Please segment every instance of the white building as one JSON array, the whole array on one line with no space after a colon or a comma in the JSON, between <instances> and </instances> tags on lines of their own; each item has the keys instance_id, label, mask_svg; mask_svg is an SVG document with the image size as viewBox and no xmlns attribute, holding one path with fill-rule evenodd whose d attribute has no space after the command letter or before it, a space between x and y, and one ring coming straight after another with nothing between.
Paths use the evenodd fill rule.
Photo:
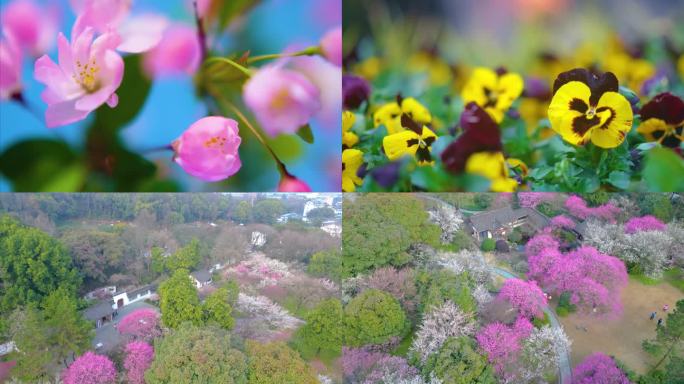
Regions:
<instances>
[{"instance_id":1,"label":"white building","mask_svg":"<svg viewBox=\"0 0 684 384\"><path fill-rule=\"evenodd\" d=\"M211 275L208 271L204 270L198 270L200 271L195 271L190 274L190 278L197 289L200 289L212 283L212 279Z\"/></svg>"},{"instance_id":2,"label":"white building","mask_svg":"<svg viewBox=\"0 0 684 384\"><path fill-rule=\"evenodd\" d=\"M324 222L321 226L320 229L329 234L330 236L335 237L340 237L342 232L342 227L334 221L326 221L328 222Z\"/></svg>"},{"instance_id":3,"label":"white building","mask_svg":"<svg viewBox=\"0 0 684 384\"><path fill-rule=\"evenodd\" d=\"M112 295L112 298L114 302L112 306L113 309L117 309L138 301L144 300L150 298L155 294L153 285L149 285L131 291L125 292L117 292Z\"/></svg>"}]
</instances>

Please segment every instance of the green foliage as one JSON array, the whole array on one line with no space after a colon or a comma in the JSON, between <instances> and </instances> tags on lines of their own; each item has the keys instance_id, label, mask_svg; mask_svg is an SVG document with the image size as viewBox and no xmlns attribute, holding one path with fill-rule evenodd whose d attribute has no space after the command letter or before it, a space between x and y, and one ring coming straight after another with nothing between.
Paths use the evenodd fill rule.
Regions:
<instances>
[{"instance_id":1,"label":"green foliage","mask_svg":"<svg viewBox=\"0 0 684 384\"><path fill-rule=\"evenodd\" d=\"M162 314L162 321L164 325L170 328L176 328L185 322L189 322L193 324L198 325L202 323L202 313L198 296L196 291L190 279L188 270L183 269L177 269L169 279L160 284L159 289L160 303L160 307Z\"/></svg>"},{"instance_id":2,"label":"green foliage","mask_svg":"<svg viewBox=\"0 0 684 384\"><path fill-rule=\"evenodd\" d=\"M363 292L350 301L344 310L346 327L345 344L355 346L361 346L367 344L380 344L387 341L392 337L402 336L407 329L408 322L399 302L388 293L375 289L370 289Z\"/></svg>"},{"instance_id":3,"label":"green foliage","mask_svg":"<svg viewBox=\"0 0 684 384\"><path fill-rule=\"evenodd\" d=\"M241 223L246 223L251 221L252 208L250 204L246 201L241 201L234 209L231 216L234 221Z\"/></svg>"},{"instance_id":4,"label":"green foliage","mask_svg":"<svg viewBox=\"0 0 684 384\"><path fill-rule=\"evenodd\" d=\"M231 293L228 288L222 287L210 294L206 299L202 306L203 318L205 324L215 324L224 329L232 329L235 321L231 315L232 313L232 307L229 303L231 299Z\"/></svg>"},{"instance_id":5,"label":"green foliage","mask_svg":"<svg viewBox=\"0 0 684 384\"><path fill-rule=\"evenodd\" d=\"M458 231L453 234L453 239L451 243L452 251L454 252L458 252L462 250L473 250L476 246L471 236L467 234L463 229Z\"/></svg>"},{"instance_id":6,"label":"green foliage","mask_svg":"<svg viewBox=\"0 0 684 384\"><path fill-rule=\"evenodd\" d=\"M326 277L333 281L338 282L340 281L342 272L342 256L340 251L335 249L318 252L313 254L307 267L307 272L311 275L317 277Z\"/></svg>"},{"instance_id":7,"label":"green foliage","mask_svg":"<svg viewBox=\"0 0 684 384\"><path fill-rule=\"evenodd\" d=\"M229 333L222 329L214 327L196 327L186 323L162 338L157 339L155 343L155 358L145 376L146 384L173 384L177 383L200 384L210 383L243 384L247 383L247 362L243 353L232 347Z\"/></svg>"},{"instance_id":8,"label":"green foliage","mask_svg":"<svg viewBox=\"0 0 684 384\"><path fill-rule=\"evenodd\" d=\"M536 317L532 319L532 321L533 325L537 328L541 328L546 325L550 324L550 321L548 313L544 312L544 314L543 318L538 318Z\"/></svg>"},{"instance_id":9,"label":"green foliage","mask_svg":"<svg viewBox=\"0 0 684 384\"><path fill-rule=\"evenodd\" d=\"M475 195L474 199L474 203L476 207L480 210L484 210L490 207L490 206L494 199L494 195L493 194L485 193L479 193Z\"/></svg>"},{"instance_id":10,"label":"green foliage","mask_svg":"<svg viewBox=\"0 0 684 384\"><path fill-rule=\"evenodd\" d=\"M307 213L307 219L315 226L319 227L323 221L328 220L334 218L335 214L334 209L327 207L321 207L319 208L315 208Z\"/></svg>"},{"instance_id":11,"label":"green foliage","mask_svg":"<svg viewBox=\"0 0 684 384\"><path fill-rule=\"evenodd\" d=\"M482 241L481 246L481 250L485 252L493 252L496 247L496 241L492 238L487 238Z\"/></svg>"},{"instance_id":12,"label":"green foliage","mask_svg":"<svg viewBox=\"0 0 684 384\"><path fill-rule=\"evenodd\" d=\"M284 210L284 206L282 201L274 199L266 199L260 200L254 205L252 212L252 216L255 222L266 224L275 224L278 217L283 214Z\"/></svg>"},{"instance_id":13,"label":"green foliage","mask_svg":"<svg viewBox=\"0 0 684 384\"><path fill-rule=\"evenodd\" d=\"M670 222L673 217L673 206L668 194L657 193L645 193L637 195L636 200L641 212L641 215L652 215L664 222Z\"/></svg>"},{"instance_id":14,"label":"green foliage","mask_svg":"<svg viewBox=\"0 0 684 384\"><path fill-rule=\"evenodd\" d=\"M13 375L22 380L29 382L37 382L49 378L54 357L54 352L50 339L49 332L43 312L39 311L32 303L24 308L20 309L15 309L8 318L10 326L9 335L9 339L14 341L16 346L21 352L12 355L16 362L16 366L12 370Z\"/></svg>"},{"instance_id":15,"label":"green foliage","mask_svg":"<svg viewBox=\"0 0 684 384\"><path fill-rule=\"evenodd\" d=\"M159 275L163 273L165 269L165 264L164 249L154 246L151 250L151 258L150 269L155 275Z\"/></svg>"},{"instance_id":16,"label":"green foliage","mask_svg":"<svg viewBox=\"0 0 684 384\"><path fill-rule=\"evenodd\" d=\"M319 354L323 351L331 351L335 354L339 354L343 339L344 334L343 327L343 310L341 302L337 299L332 298L321 302L305 316L306 323L297 331L297 337L300 341L296 344L300 352L305 358L310 358Z\"/></svg>"},{"instance_id":17,"label":"green foliage","mask_svg":"<svg viewBox=\"0 0 684 384\"><path fill-rule=\"evenodd\" d=\"M552 203L548 202L542 202L536 206L536 209L541 213L547 216L548 217L554 217L558 215L563 213L564 212L560 209L554 206Z\"/></svg>"},{"instance_id":18,"label":"green foliage","mask_svg":"<svg viewBox=\"0 0 684 384\"><path fill-rule=\"evenodd\" d=\"M650 191L654 191L663 192L684 190L684 160L673 151L665 148L653 148L646 154L645 165L643 171L643 177Z\"/></svg>"},{"instance_id":19,"label":"green foliage","mask_svg":"<svg viewBox=\"0 0 684 384\"><path fill-rule=\"evenodd\" d=\"M50 343L54 346L55 356L59 361L65 362L67 358L76 355L80 355L91 347L91 343L94 333L91 323L86 320L78 310L78 303L73 293L65 288L61 287L47 296L44 302L45 325L50 331Z\"/></svg>"},{"instance_id":20,"label":"green foliage","mask_svg":"<svg viewBox=\"0 0 684 384\"><path fill-rule=\"evenodd\" d=\"M172 273L177 270L181 269L192 270L198 265L201 260L200 251L200 244L198 238L193 238L190 242L178 250L173 254L166 258L165 265L166 269Z\"/></svg>"},{"instance_id":21,"label":"green foliage","mask_svg":"<svg viewBox=\"0 0 684 384\"><path fill-rule=\"evenodd\" d=\"M417 198L409 195L395 194L369 194L365 195L357 195L355 199L345 201L343 216L343 231L344 235L342 239L343 251L342 266L343 276L350 276L376 268L388 265L399 267L408 263L410 259L408 252L411 245L422 243L434 246L439 245L440 228L428 221L428 215L424 208L423 202Z\"/></svg>"},{"instance_id":22,"label":"green foliage","mask_svg":"<svg viewBox=\"0 0 684 384\"><path fill-rule=\"evenodd\" d=\"M420 301L419 307L419 311L423 313L433 307L441 306L447 300L451 301L464 311L469 312L474 312L476 308L476 304L471 292L471 281L466 273L459 275L444 269L440 269L435 271L422 271L417 274L416 279Z\"/></svg>"},{"instance_id":23,"label":"green foliage","mask_svg":"<svg viewBox=\"0 0 684 384\"><path fill-rule=\"evenodd\" d=\"M432 373L445 384L495 384L497 383L492 366L488 363L487 358L478 352L475 342L471 339L465 336L456 338L448 338L437 353L430 355L421 370L424 376L429 377Z\"/></svg>"},{"instance_id":24,"label":"green foliage","mask_svg":"<svg viewBox=\"0 0 684 384\"><path fill-rule=\"evenodd\" d=\"M673 311L669 313L663 325L657 328L656 333L656 338L652 340L647 340L642 343L644 350L658 359L652 369L657 370L665 363L669 361L681 362L684 357L684 299L678 301ZM677 371L682 372L681 368Z\"/></svg>"},{"instance_id":25,"label":"green foliage","mask_svg":"<svg viewBox=\"0 0 684 384\"><path fill-rule=\"evenodd\" d=\"M239 294L239 286L236 281L232 280L228 280L223 286L227 291L227 296L228 304L232 307L234 307L237 302L237 301Z\"/></svg>"},{"instance_id":26,"label":"green foliage","mask_svg":"<svg viewBox=\"0 0 684 384\"><path fill-rule=\"evenodd\" d=\"M609 201L611 197L610 193L603 191L596 191L596 192L580 194L582 198L586 201L588 206L592 207L596 207L605 204Z\"/></svg>"},{"instance_id":27,"label":"green foliage","mask_svg":"<svg viewBox=\"0 0 684 384\"><path fill-rule=\"evenodd\" d=\"M246 343L247 354L249 359L248 380L248 384L317 384L318 380L313 371L301 357L297 353L282 342L277 342L265 344L249 340Z\"/></svg>"},{"instance_id":28,"label":"green foliage","mask_svg":"<svg viewBox=\"0 0 684 384\"><path fill-rule=\"evenodd\" d=\"M38 229L24 226L7 214L0 218L0 279L3 283L0 292L0 315L4 316L18 306L32 304L40 305L45 297L59 288L72 295L81 283L77 270L73 267L71 259L64 246L44 232Z\"/></svg>"},{"instance_id":29,"label":"green foliage","mask_svg":"<svg viewBox=\"0 0 684 384\"><path fill-rule=\"evenodd\" d=\"M565 316L561 314L560 310L561 311L565 312L565 314L570 313L574 313L576 310L576 306L570 302L571 294L567 292L563 292L559 297L558 305L556 309L559 316Z\"/></svg>"}]
</instances>

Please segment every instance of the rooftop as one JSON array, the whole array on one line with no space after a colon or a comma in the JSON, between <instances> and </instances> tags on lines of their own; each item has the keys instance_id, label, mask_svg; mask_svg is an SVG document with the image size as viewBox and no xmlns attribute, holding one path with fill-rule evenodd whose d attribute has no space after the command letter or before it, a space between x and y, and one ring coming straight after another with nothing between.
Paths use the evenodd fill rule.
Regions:
<instances>
[{"instance_id":1,"label":"rooftop","mask_svg":"<svg viewBox=\"0 0 684 384\"><path fill-rule=\"evenodd\" d=\"M84 315L88 320L95 321L109 315L113 314L114 310L112 307L112 301L101 301L96 304L89 307L84 311Z\"/></svg>"},{"instance_id":2,"label":"rooftop","mask_svg":"<svg viewBox=\"0 0 684 384\"><path fill-rule=\"evenodd\" d=\"M208 271L204 270L200 270L196 271L193 271L191 274L195 279L201 282L207 282L211 280L211 275Z\"/></svg>"},{"instance_id":3,"label":"rooftop","mask_svg":"<svg viewBox=\"0 0 684 384\"><path fill-rule=\"evenodd\" d=\"M525 207L517 209L508 206L505 207L472 215L469 219L473 227L477 232L499 228L521 219L528 219L533 224L538 227L543 227L547 225L549 221L549 218L534 209Z\"/></svg>"}]
</instances>

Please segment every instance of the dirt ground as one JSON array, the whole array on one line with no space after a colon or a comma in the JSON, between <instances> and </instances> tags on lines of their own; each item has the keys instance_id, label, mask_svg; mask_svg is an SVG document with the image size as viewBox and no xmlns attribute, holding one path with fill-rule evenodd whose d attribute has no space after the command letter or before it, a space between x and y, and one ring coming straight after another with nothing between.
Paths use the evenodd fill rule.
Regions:
<instances>
[{"instance_id":1,"label":"dirt ground","mask_svg":"<svg viewBox=\"0 0 684 384\"><path fill-rule=\"evenodd\" d=\"M602 352L616 357L638 373L644 373L652 361L649 355L644 352L641 346L643 340L655 337L656 321L661 316L665 319L666 315L662 310L663 305L668 304L672 310L677 300L684 299L684 295L672 285L665 283L657 285L645 285L631 279L623 294L624 313L622 317L616 320L595 319L590 317L573 314L559 319L572 342L571 351L571 362L573 367L580 362L587 356L595 352ZM648 320L652 311L657 311L657 315L654 321ZM580 328L585 327L587 332Z\"/></svg>"}]
</instances>

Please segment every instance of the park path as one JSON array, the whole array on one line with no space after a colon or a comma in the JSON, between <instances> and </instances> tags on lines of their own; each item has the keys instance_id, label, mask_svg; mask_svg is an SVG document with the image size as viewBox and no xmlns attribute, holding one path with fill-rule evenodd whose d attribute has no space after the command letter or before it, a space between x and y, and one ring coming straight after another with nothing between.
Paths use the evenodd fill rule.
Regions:
<instances>
[{"instance_id":1,"label":"park path","mask_svg":"<svg viewBox=\"0 0 684 384\"><path fill-rule=\"evenodd\" d=\"M570 384L572 375L570 359L570 350L566 347L565 350L560 356L559 367L559 373L558 384ZM544 313L548 316L551 326L556 329L562 329L562 326L554 311L548 305L543 307ZM508 270L495 266L490 265L490 267L494 273L506 279L519 278L520 277ZM445 201L426 194L419 194L420 197L440 203L456 209L464 213L476 213L476 211L470 211L457 208Z\"/></svg>"}]
</instances>

